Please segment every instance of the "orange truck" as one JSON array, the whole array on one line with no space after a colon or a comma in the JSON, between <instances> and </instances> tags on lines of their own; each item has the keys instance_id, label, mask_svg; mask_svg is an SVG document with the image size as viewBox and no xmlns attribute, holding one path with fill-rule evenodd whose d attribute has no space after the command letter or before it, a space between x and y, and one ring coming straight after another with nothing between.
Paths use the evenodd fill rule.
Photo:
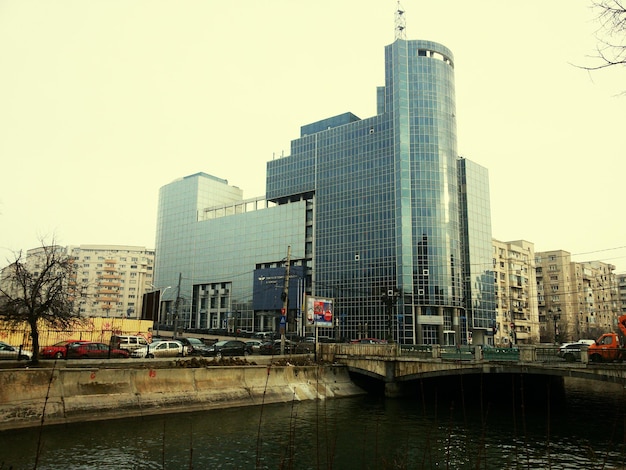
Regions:
<instances>
[{"instance_id":1,"label":"orange truck","mask_svg":"<svg viewBox=\"0 0 626 470\"><path fill-rule=\"evenodd\" d=\"M588 349L588 357L591 362L609 362L616 361L620 362L626 359L626 346L624 343L624 337L626 337L626 315L623 315L618 318L618 326L621 332L621 336L617 333L606 333L602 335L596 340L595 344L591 344Z\"/></svg>"}]
</instances>

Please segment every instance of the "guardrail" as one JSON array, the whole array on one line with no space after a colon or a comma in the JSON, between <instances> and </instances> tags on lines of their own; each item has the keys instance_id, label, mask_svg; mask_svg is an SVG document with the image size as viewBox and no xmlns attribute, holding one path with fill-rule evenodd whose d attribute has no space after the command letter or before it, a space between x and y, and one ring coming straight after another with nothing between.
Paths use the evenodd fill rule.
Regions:
<instances>
[{"instance_id":1,"label":"guardrail","mask_svg":"<svg viewBox=\"0 0 626 470\"><path fill-rule=\"evenodd\" d=\"M337 355L368 357L399 357L429 360L458 361L482 361L533 362L552 363L557 362L562 363L566 360L558 355L559 347L551 345L520 345L516 347L496 347L480 345L447 346L437 345L362 344L326 343L318 345L323 358L331 360Z\"/></svg>"}]
</instances>

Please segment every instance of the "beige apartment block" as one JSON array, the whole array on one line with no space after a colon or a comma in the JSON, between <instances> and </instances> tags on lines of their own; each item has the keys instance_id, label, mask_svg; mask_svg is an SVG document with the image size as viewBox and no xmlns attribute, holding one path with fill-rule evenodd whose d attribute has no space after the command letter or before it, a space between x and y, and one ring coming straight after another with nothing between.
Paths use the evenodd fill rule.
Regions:
<instances>
[{"instance_id":1,"label":"beige apartment block","mask_svg":"<svg viewBox=\"0 0 626 470\"><path fill-rule=\"evenodd\" d=\"M617 275L617 288L618 290L620 315L626 315L626 273L622 273Z\"/></svg>"},{"instance_id":2,"label":"beige apartment block","mask_svg":"<svg viewBox=\"0 0 626 470\"><path fill-rule=\"evenodd\" d=\"M494 336L494 344L502 346L507 346L511 344L537 344L540 338L535 271L535 265L534 244L523 240L504 242L493 239L494 257L494 270L497 302L496 329Z\"/></svg>"},{"instance_id":3,"label":"beige apartment block","mask_svg":"<svg viewBox=\"0 0 626 470\"><path fill-rule=\"evenodd\" d=\"M608 331L618 331L617 320L620 313L620 307L618 283L614 265L598 261L589 261L591 262L573 263L576 277L576 292L578 304L577 311L575 305L575 313L574 318L570 319L571 325L568 325L577 336L585 335L593 339Z\"/></svg>"},{"instance_id":4,"label":"beige apartment block","mask_svg":"<svg viewBox=\"0 0 626 470\"><path fill-rule=\"evenodd\" d=\"M80 312L82 316L97 317L140 318L142 307L143 294L152 291L154 259L155 255L154 251L138 246L108 245L82 245L68 247L67 253L75 259L77 267L77 283L87 286L87 293L80 301Z\"/></svg>"},{"instance_id":5,"label":"beige apartment block","mask_svg":"<svg viewBox=\"0 0 626 470\"><path fill-rule=\"evenodd\" d=\"M614 273L615 266L597 261L579 263L571 261L571 254L563 249L536 253L536 271L542 341L558 343L597 338L602 333L615 330L619 308L619 299L617 279Z\"/></svg>"}]
</instances>

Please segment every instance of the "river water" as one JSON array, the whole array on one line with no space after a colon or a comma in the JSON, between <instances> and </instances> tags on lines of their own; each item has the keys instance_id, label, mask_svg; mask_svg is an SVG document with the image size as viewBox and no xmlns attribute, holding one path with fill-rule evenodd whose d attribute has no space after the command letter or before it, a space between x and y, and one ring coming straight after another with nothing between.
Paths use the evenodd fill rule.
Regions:
<instances>
[{"instance_id":1,"label":"river water","mask_svg":"<svg viewBox=\"0 0 626 470\"><path fill-rule=\"evenodd\" d=\"M0 469L340 469L626 469L626 453L624 449L624 395L618 392L608 393L572 388L558 404L465 403L446 399L388 399L372 395L341 399L286 403L231 409L50 426L33 429L0 432Z\"/></svg>"}]
</instances>

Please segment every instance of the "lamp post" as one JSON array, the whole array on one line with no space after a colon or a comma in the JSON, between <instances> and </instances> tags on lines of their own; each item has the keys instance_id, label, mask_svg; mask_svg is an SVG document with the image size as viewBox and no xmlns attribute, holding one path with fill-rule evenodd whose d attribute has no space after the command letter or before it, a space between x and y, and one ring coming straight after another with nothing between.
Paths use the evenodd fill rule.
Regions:
<instances>
[{"instance_id":1,"label":"lamp post","mask_svg":"<svg viewBox=\"0 0 626 470\"><path fill-rule=\"evenodd\" d=\"M392 319L393 307L396 303L400 294L397 288L385 290L381 295L381 300L386 307L387 323L387 339L389 343L393 343L392 324Z\"/></svg>"},{"instance_id":2,"label":"lamp post","mask_svg":"<svg viewBox=\"0 0 626 470\"><path fill-rule=\"evenodd\" d=\"M557 322L560 321L560 314L561 310L558 306L555 311L551 309L548 311L552 314L552 318L554 322L554 343L557 344L559 343L559 336L560 336L558 324Z\"/></svg>"},{"instance_id":3,"label":"lamp post","mask_svg":"<svg viewBox=\"0 0 626 470\"><path fill-rule=\"evenodd\" d=\"M171 285L166 287L162 289L164 290L158 289L159 293L159 299L157 304L156 302L157 313L156 318L157 316L157 336L159 336L159 328L161 312L161 307L162 297L167 290L171 288ZM157 287L153 286L152 287L156 289L156 288ZM154 314L153 317L154 319Z\"/></svg>"}]
</instances>

